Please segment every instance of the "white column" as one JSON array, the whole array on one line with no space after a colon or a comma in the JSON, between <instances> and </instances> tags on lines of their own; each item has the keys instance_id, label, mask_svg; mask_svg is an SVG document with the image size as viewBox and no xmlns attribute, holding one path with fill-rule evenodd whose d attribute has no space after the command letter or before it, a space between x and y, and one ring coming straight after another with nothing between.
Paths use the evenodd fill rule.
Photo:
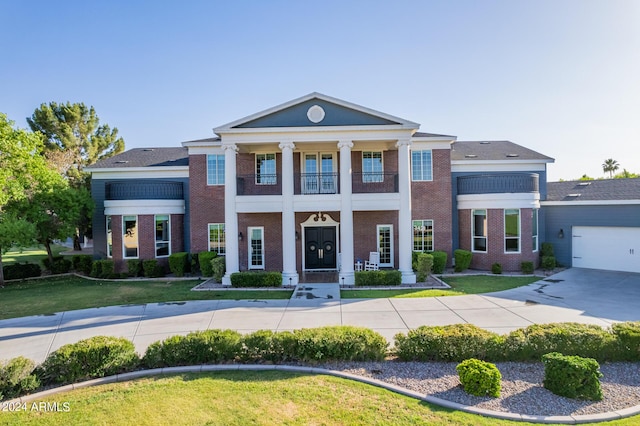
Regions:
<instances>
[{"instance_id":1,"label":"white column","mask_svg":"<svg viewBox=\"0 0 640 426\"><path fill-rule=\"evenodd\" d=\"M403 284L410 284L416 282L416 276L412 269L412 252L413 248L412 235L412 223L410 163L409 147L410 143L410 139L403 139L398 141L396 145L398 149L398 175L400 204L398 222L399 262L399 269L401 273L401 279Z\"/></svg>"},{"instance_id":2,"label":"white column","mask_svg":"<svg viewBox=\"0 0 640 426\"><path fill-rule=\"evenodd\" d=\"M351 158L351 150L353 143L348 140L338 142L338 147L340 150L340 192L341 204L340 227L341 262L339 276L339 284L352 285L355 283L354 270L354 241L352 199L352 181Z\"/></svg>"},{"instance_id":3,"label":"white column","mask_svg":"<svg viewBox=\"0 0 640 426\"><path fill-rule=\"evenodd\" d=\"M225 197L224 201L225 207L225 233L226 253L225 258L226 272L222 280L223 285L231 285L230 275L235 272L239 272L239 255L238 232L238 221L236 209L237 182L236 181L236 158L238 147L234 144L223 144L222 147L225 152Z\"/></svg>"},{"instance_id":4,"label":"white column","mask_svg":"<svg viewBox=\"0 0 640 426\"><path fill-rule=\"evenodd\" d=\"M283 270L282 275L283 285L297 285L299 277L296 268L296 264L295 215L293 207L294 185L294 170L293 151L295 147L294 143L290 141L286 141L279 144L282 154L282 207L282 242Z\"/></svg>"}]
</instances>

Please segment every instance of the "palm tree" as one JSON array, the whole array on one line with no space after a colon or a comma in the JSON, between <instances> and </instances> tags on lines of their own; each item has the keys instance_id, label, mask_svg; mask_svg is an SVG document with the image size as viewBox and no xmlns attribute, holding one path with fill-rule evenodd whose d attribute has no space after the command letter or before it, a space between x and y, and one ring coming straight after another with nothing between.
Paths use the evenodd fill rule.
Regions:
<instances>
[{"instance_id":1,"label":"palm tree","mask_svg":"<svg viewBox=\"0 0 640 426\"><path fill-rule=\"evenodd\" d=\"M602 164L603 170L605 173L609 172L611 178L613 177L613 173L619 169L619 165L617 161L613 159L608 159Z\"/></svg>"}]
</instances>

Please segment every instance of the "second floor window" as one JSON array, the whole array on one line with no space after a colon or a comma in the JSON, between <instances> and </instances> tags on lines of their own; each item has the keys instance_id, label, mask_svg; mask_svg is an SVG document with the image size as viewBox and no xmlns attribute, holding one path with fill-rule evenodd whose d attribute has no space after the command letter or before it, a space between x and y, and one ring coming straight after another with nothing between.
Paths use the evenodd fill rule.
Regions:
<instances>
[{"instance_id":1,"label":"second floor window","mask_svg":"<svg viewBox=\"0 0 640 426\"><path fill-rule=\"evenodd\" d=\"M383 182L383 171L382 152L378 151L366 151L362 153L362 178L364 183Z\"/></svg>"},{"instance_id":2,"label":"second floor window","mask_svg":"<svg viewBox=\"0 0 640 426\"><path fill-rule=\"evenodd\" d=\"M412 180L415 181L433 181L432 164L432 150L419 150L417 151L411 151L411 158Z\"/></svg>"},{"instance_id":3,"label":"second floor window","mask_svg":"<svg viewBox=\"0 0 640 426\"><path fill-rule=\"evenodd\" d=\"M225 181L225 155L207 155L207 185L224 185Z\"/></svg>"},{"instance_id":4,"label":"second floor window","mask_svg":"<svg viewBox=\"0 0 640 426\"><path fill-rule=\"evenodd\" d=\"M274 185L277 183L276 168L276 157L275 153L268 153L266 154L256 154L256 184L270 185Z\"/></svg>"}]
</instances>

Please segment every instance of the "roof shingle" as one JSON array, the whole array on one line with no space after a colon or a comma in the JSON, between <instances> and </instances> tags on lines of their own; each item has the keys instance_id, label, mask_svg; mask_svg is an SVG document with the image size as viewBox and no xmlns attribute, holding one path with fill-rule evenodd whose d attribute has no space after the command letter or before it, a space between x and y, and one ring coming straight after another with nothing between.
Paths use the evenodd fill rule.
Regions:
<instances>
[{"instance_id":1,"label":"roof shingle","mask_svg":"<svg viewBox=\"0 0 640 426\"><path fill-rule=\"evenodd\" d=\"M183 147L175 148L137 148L129 150L115 156L102 160L86 168L93 170L98 169L132 167L153 167L188 166L189 162L188 155L188 149Z\"/></svg>"},{"instance_id":2,"label":"roof shingle","mask_svg":"<svg viewBox=\"0 0 640 426\"><path fill-rule=\"evenodd\" d=\"M608 179L588 181L574 181L552 182L547 182L547 197L546 201L586 201L609 200L640 200L640 178L631 178L627 179Z\"/></svg>"},{"instance_id":3,"label":"roof shingle","mask_svg":"<svg viewBox=\"0 0 640 426\"><path fill-rule=\"evenodd\" d=\"M553 161L553 158L544 155L509 141L455 141L452 146L451 157L452 161L461 160L538 160Z\"/></svg>"}]
</instances>

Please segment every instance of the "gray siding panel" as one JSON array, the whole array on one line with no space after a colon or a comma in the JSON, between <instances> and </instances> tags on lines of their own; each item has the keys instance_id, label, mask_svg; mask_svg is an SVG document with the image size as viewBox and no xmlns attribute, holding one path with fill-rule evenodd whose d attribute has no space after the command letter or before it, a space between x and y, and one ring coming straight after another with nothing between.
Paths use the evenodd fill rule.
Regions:
<instances>
[{"instance_id":1,"label":"gray siding panel","mask_svg":"<svg viewBox=\"0 0 640 426\"><path fill-rule=\"evenodd\" d=\"M577 205L573 206L547 206L543 207L545 215L546 240L542 240L553 244L556 257L559 263L565 266L572 266L572 244L571 231L573 226L605 226L628 227L640 227L640 205L618 205L600 206ZM558 238L561 229L563 230L564 238Z\"/></svg>"}]
</instances>

